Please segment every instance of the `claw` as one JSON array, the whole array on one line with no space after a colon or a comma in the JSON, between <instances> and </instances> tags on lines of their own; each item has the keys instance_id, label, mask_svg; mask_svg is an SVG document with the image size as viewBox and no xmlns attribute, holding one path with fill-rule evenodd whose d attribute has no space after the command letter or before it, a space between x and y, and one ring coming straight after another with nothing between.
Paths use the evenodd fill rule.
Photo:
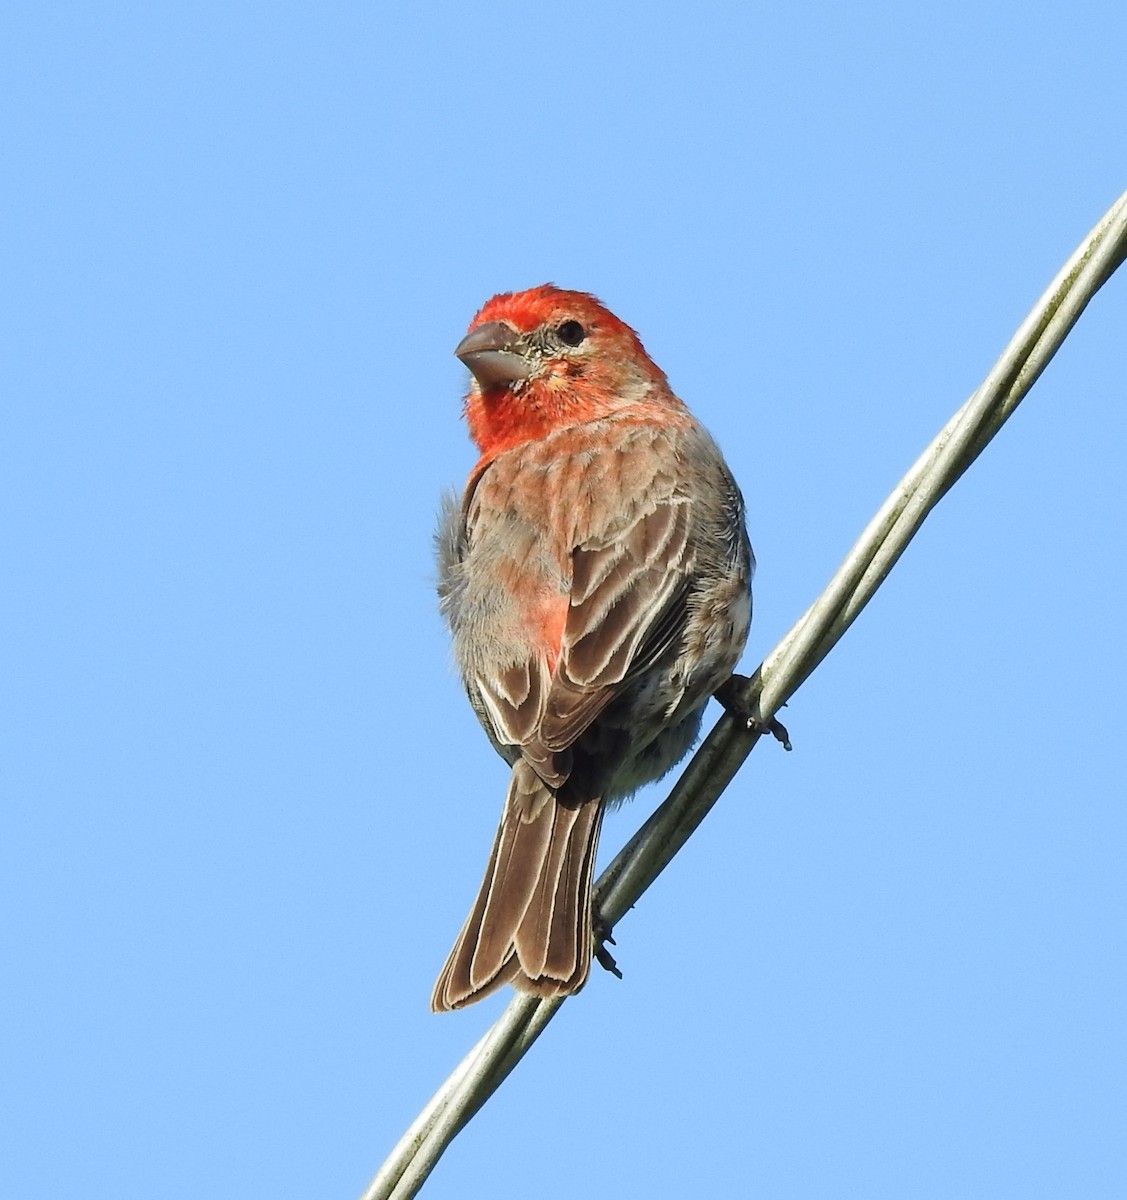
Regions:
<instances>
[{"instance_id":1,"label":"claw","mask_svg":"<svg viewBox=\"0 0 1127 1200\"><path fill-rule=\"evenodd\" d=\"M610 926L597 916L594 921L594 931L595 944L594 957L603 968L619 979L623 978L622 972L618 967L615 959L606 948L607 942L611 945L616 945Z\"/></svg>"},{"instance_id":2,"label":"claw","mask_svg":"<svg viewBox=\"0 0 1127 1200\"><path fill-rule=\"evenodd\" d=\"M606 948L604 944L596 947L594 955L596 959L603 968L619 979L623 979L623 974L621 970L617 965L616 961Z\"/></svg>"},{"instance_id":3,"label":"claw","mask_svg":"<svg viewBox=\"0 0 1127 1200\"><path fill-rule=\"evenodd\" d=\"M773 716L765 720L759 719L752 715L749 693L754 681L749 677L733 674L714 694L716 699L734 719L742 723L747 731L765 735L769 734L782 744L784 750L789 751L793 748L786 727Z\"/></svg>"}]
</instances>

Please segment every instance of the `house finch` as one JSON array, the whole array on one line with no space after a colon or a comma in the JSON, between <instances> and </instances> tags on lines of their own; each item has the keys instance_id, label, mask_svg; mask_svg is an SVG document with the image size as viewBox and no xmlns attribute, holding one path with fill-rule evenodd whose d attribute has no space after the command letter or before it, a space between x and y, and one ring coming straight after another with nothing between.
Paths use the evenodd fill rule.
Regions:
<instances>
[{"instance_id":1,"label":"house finch","mask_svg":"<svg viewBox=\"0 0 1127 1200\"><path fill-rule=\"evenodd\" d=\"M506 983L542 997L574 993L587 979L593 947L591 887L603 809L666 773L693 745L707 700L729 677L745 645L750 621L753 557L745 529L743 499L714 442L671 389L634 332L590 295L546 286L494 297L479 312L455 352L473 374L464 413L480 455L460 502L448 502L437 537L440 600L469 700L495 748L512 767L504 809L479 895L434 988L432 1009L451 1010L480 999Z\"/></svg>"}]
</instances>

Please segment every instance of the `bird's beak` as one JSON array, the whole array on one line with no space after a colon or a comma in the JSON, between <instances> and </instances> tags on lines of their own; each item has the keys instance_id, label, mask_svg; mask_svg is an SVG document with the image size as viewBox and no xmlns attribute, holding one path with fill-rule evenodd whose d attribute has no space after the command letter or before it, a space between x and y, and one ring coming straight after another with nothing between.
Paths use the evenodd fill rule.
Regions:
<instances>
[{"instance_id":1,"label":"bird's beak","mask_svg":"<svg viewBox=\"0 0 1127 1200\"><path fill-rule=\"evenodd\" d=\"M496 321L484 323L471 331L457 346L454 353L469 369L483 388L504 386L529 377L532 365L519 348L519 334L505 322Z\"/></svg>"}]
</instances>

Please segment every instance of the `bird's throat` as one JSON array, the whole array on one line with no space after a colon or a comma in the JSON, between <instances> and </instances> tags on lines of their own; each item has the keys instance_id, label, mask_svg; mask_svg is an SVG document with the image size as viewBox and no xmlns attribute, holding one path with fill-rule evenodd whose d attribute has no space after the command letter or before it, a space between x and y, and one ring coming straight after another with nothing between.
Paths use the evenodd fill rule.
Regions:
<instances>
[{"instance_id":1,"label":"bird's throat","mask_svg":"<svg viewBox=\"0 0 1127 1200\"><path fill-rule=\"evenodd\" d=\"M540 439L561 428L588 420L598 415L576 390L558 377L530 381L517 388L503 387L471 391L466 399L465 412L470 433L484 460L489 460L506 450L529 441Z\"/></svg>"}]
</instances>

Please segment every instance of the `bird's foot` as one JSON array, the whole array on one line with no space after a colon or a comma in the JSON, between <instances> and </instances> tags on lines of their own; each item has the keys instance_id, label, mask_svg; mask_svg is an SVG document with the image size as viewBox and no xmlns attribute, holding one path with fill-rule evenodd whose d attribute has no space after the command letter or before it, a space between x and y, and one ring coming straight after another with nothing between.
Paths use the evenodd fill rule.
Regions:
<instances>
[{"instance_id":1,"label":"bird's foot","mask_svg":"<svg viewBox=\"0 0 1127 1200\"><path fill-rule=\"evenodd\" d=\"M714 694L716 699L733 718L742 724L747 731L765 735L769 734L782 744L784 750L790 751L792 747L786 727L773 716L765 720L752 715L752 691L756 681L750 677L733 674Z\"/></svg>"},{"instance_id":2,"label":"bird's foot","mask_svg":"<svg viewBox=\"0 0 1127 1200\"><path fill-rule=\"evenodd\" d=\"M619 979L623 978L622 972L618 967L616 961L607 948L607 944L616 945L615 941L612 935L612 929L601 917L595 916L593 932L595 943L594 957L604 969Z\"/></svg>"}]
</instances>

